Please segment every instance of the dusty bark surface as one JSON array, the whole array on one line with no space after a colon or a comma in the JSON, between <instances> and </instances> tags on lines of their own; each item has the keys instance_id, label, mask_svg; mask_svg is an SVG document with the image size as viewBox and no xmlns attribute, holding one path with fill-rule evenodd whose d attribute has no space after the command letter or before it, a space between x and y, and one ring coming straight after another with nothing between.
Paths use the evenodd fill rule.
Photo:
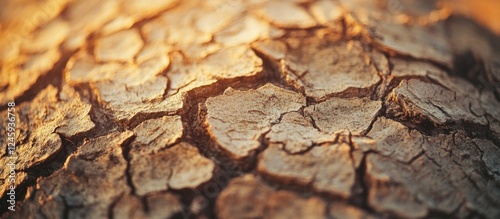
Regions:
<instances>
[{"instance_id":1,"label":"dusty bark surface","mask_svg":"<svg viewBox=\"0 0 500 219\"><path fill-rule=\"evenodd\" d=\"M0 212L2 218L341 218L500 218L500 38L463 15L475 17L453 1L331 0L251 0L247 1L157 0L63 0L21 1L9 0L0 2L0 142L3 147L0 151ZM7 137L12 102L16 119L15 140ZM15 187L15 211L8 210L11 186ZM477 19L495 32L497 25L481 16ZM17 144L13 155L6 145L11 140Z\"/></svg>"}]
</instances>

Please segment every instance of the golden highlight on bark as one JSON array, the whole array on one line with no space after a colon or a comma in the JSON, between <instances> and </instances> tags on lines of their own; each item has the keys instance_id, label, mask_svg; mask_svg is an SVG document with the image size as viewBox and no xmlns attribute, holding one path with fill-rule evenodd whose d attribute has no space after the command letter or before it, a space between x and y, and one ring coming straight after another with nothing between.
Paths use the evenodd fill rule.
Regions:
<instances>
[{"instance_id":1,"label":"golden highlight on bark","mask_svg":"<svg viewBox=\"0 0 500 219\"><path fill-rule=\"evenodd\" d=\"M227 0L5 0L0 2L0 190L0 214L2 218L217 218L224 219L247 218L321 219L344 218L500 218L500 34L498 3L494 0Z\"/></svg>"}]
</instances>

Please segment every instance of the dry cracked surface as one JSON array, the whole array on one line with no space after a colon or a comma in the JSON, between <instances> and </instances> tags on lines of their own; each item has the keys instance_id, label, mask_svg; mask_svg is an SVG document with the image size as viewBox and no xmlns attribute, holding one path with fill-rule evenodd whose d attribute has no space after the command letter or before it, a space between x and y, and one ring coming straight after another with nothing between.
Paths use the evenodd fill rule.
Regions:
<instances>
[{"instance_id":1,"label":"dry cracked surface","mask_svg":"<svg viewBox=\"0 0 500 219\"><path fill-rule=\"evenodd\" d=\"M498 36L468 18L462 17L463 10L445 0L415 1L319 0L182 1L178 0L118 0L100 1L62 0L22 1L7 0L0 3L0 144L8 145L8 114L16 117L15 150L0 149L0 212L2 218L238 218L483 218L500 218L500 45ZM15 211L8 210L11 188L15 188ZM12 100L17 105L9 111Z\"/></svg>"}]
</instances>

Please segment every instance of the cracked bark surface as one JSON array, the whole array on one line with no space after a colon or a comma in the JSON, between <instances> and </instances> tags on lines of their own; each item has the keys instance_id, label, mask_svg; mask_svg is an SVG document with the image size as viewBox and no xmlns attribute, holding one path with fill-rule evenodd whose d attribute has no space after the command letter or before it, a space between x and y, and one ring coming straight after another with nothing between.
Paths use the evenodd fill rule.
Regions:
<instances>
[{"instance_id":1,"label":"cracked bark surface","mask_svg":"<svg viewBox=\"0 0 500 219\"><path fill-rule=\"evenodd\" d=\"M475 19L498 32L494 22L488 22L471 7L471 14L459 5L468 5L458 0L399 1L335 0L264 0L236 1L122 0L22 1L7 0L0 3L0 144L7 145L8 102L16 101L16 158L11 157L7 148L0 149L0 212L2 218L347 218L500 218L500 45L499 36L469 18ZM16 187L16 211L7 210L8 189L12 185ZM11 174L8 165L13 159L15 164L14 182L9 181Z\"/></svg>"},{"instance_id":2,"label":"cracked bark surface","mask_svg":"<svg viewBox=\"0 0 500 219\"><path fill-rule=\"evenodd\" d=\"M220 195L217 201L216 206L220 218L321 218L325 215L326 205L320 198L315 197L303 198L292 192L286 191L275 191L268 185L251 175L243 175L243 176L233 179L228 186ZM239 202L242 200L248 200L244 204L229 208L227 207L235 202Z\"/></svg>"}]
</instances>

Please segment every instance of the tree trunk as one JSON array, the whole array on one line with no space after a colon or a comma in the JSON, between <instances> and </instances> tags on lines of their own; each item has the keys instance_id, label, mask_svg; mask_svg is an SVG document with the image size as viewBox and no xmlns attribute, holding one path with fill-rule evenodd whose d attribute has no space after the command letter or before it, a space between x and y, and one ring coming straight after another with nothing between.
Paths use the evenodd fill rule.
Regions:
<instances>
[{"instance_id":1,"label":"tree trunk","mask_svg":"<svg viewBox=\"0 0 500 219\"><path fill-rule=\"evenodd\" d=\"M150 1L36 0L1 2L0 77L0 141L3 148L0 153L1 218L390 218L500 218L500 39L492 31L498 31L498 24L462 1L360 0L228 1L176 0ZM482 8L496 5L480 0ZM476 18L486 29L470 19Z\"/></svg>"}]
</instances>

